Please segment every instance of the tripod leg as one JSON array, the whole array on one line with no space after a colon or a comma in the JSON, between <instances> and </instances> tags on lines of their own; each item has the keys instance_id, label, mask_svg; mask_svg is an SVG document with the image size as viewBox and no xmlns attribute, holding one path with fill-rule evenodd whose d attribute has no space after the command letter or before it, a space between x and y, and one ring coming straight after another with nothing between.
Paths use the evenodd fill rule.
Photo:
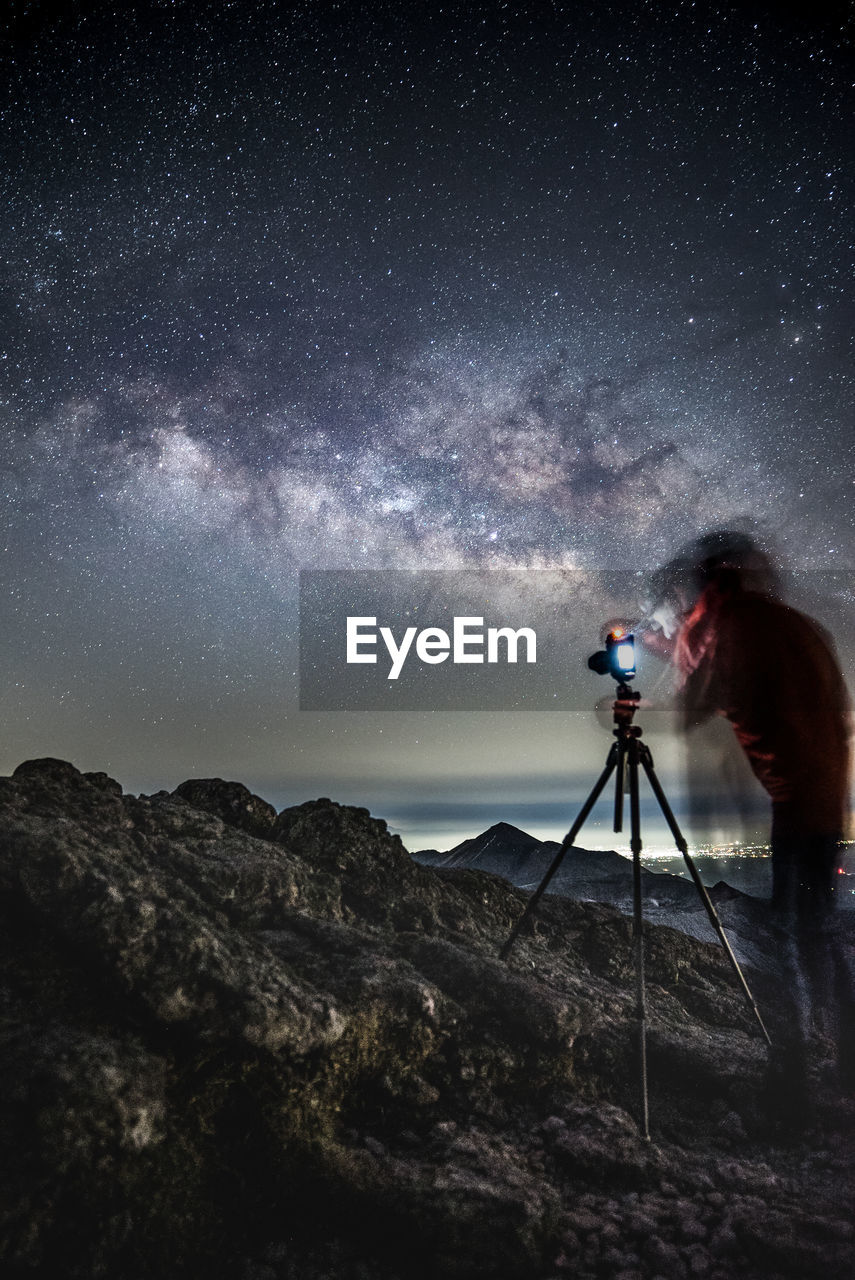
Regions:
<instances>
[{"instance_id":1,"label":"tripod leg","mask_svg":"<svg viewBox=\"0 0 855 1280\"><path fill-rule=\"evenodd\" d=\"M583 805L573 825L567 834L541 882L530 898L523 913L499 953L500 959L506 960L516 939L534 912L550 881L558 870L566 852L573 844L578 833L607 783L618 762L619 750L618 743L614 742L611 748L604 769Z\"/></svg>"},{"instance_id":2,"label":"tripod leg","mask_svg":"<svg viewBox=\"0 0 855 1280\"><path fill-rule=\"evenodd\" d=\"M759 1010L711 900L695 864L688 851L687 843L675 819L655 771L651 754L646 745L640 743L640 758L648 779L677 846L684 859L707 915L726 953L748 1004L754 1014L766 1043L771 1047L772 1042Z\"/></svg>"},{"instance_id":3,"label":"tripod leg","mask_svg":"<svg viewBox=\"0 0 855 1280\"><path fill-rule=\"evenodd\" d=\"M619 751L615 781L614 809L613 830L617 833L622 832L623 828L624 798L627 764L627 752L624 738L618 738Z\"/></svg>"},{"instance_id":4,"label":"tripod leg","mask_svg":"<svg viewBox=\"0 0 855 1280\"><path fill-rule=\"evenodd\" d=\"M627 753L629 772L631 834L630 844L633 861L633 896L634 914L633 933L636 974L636 999L639 1066L640 1128L643 1138L649 1140L649 1117L646 1043L647 1037L647 1015L645 986L641 870L640 857L642 845L640 827L639 778L638 772L639 746L637 739L630 739Z\"/></svg>"}]
</instances>

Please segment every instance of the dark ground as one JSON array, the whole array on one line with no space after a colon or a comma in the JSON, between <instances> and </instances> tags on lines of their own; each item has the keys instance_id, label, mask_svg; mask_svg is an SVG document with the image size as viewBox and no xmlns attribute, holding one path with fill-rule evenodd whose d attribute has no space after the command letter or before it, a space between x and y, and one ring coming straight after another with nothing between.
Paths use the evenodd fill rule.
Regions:
<instances>
[{"instance_id":1,"label":"dark ground","mask_svg":"<svg viewBox=\"0 0 855 1280\"><path fill-rule=\"evenodd\" d=\"M123 796L117 783L50 760L27 763L0 784L0 903L3 915L0 1121L4 1148L0 1250L4 1276L272 1280L406 1280L433 1277L799 1277L852 1275L855 1109L818 1043L810 1049L811 1109L797 1112L768 1090L767 1054L721 950L670 928L646 925L652 1143L638 1136L631 922L614 907L551 896L506 965L495 954L524 906L525 894L492 874L421 867L368 811L320 800L277 813L237 784L198 781L152 797ZM753 987L781 1053L791 1039L790 1015L762 910L749 905Z\"/></svg>"}]
</instances>

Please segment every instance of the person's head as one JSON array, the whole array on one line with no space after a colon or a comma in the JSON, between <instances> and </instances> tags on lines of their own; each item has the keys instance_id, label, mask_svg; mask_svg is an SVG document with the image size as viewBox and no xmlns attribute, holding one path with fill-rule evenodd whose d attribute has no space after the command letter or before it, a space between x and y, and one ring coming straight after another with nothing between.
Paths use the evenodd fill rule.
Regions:
<instances>
[{"instance_id":1,"label":"person's head","mask_svg":"<svg viewBox=\"0 0 855 1280\"><path fill-rule=\"evenodd\" d=\"M724 593L752 591L776 595L779 590L779 579L771 559L749 535L737 530L722 529L713 531L698 538L693 545L692 558L696 588L699 592L711 586Z\"/></svg>"},{"instance_id":2,"label":"person's head","mask_svg":"<svg viewBox=\"0 0 855 1280\"><path fill-rule=\"evenodd\" d=\"M689 611L705 589L712 587L723 593L755 591L765 594L779 594L779 580L772 561L751 536L739 530L719 529L700 536L684 546L651 580L651 594L654 601L666 603L678 616Z\"/></svg>"}]
</instances>

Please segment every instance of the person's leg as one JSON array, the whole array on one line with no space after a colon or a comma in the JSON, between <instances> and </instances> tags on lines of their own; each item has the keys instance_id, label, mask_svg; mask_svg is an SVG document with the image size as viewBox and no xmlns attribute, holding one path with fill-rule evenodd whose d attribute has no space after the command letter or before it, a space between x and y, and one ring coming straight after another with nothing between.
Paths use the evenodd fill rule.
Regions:
<instances>
[{"instance_id":1,"label":"person's leg","mask_svg":"<svg viewBox=\"0 0 855 1280\"><path fill-rule=\"evenodd\" d=\"M838 1014L837 1029L837 1057L840 1087L846 1095L855 1101L855 941L852 936L852 914L847 912L837 912L832 940L836 987L835 996Z\"/></svg>"},{"instance_id":2,"label":"person's leg","mask_svg":"<svg viewBox=\"0 0 855 1280\"><path fill-rule=\"evenodd\" d=\"M844 845L836 836L817 836L805 841L797 862L796 941L799 967L804 978L809 1015L806 1026L815 1054L826 1063L824 1074L826 1084L849 1092L855 1083L855 977L848 914L834 910Z\"/></svg>"},{"instance_id":3,"label":"person's leg","mask_svg":"<svg viewBox=\"0 0 855 1280\"><path fill-rule=\"evenodd\" d=\"M818 1057L836 1064L838 1080L844 1087L855 1082L855 985L850 944L834 904L843 845L833 835L794 835L785 808L773 807L772 848L772 906L778 940L780 965L790 1011L787 1034L770 1061L770 1087L784 1114L788 1105L799 1108L805 1123L812 1112L816 1089L809 1065Z\"/></svg>"},{"instance_id":4,"label":"person's leg","mask_svg":"<svg viewBox=\"0 0 855 1280\"><path fill-rule=\"evenodd\" d=\"M783 804L777 803L772 806L771 846L772 860L772 894L771 903L774 913L780 917L793 918L796 910L797 880L797 868L799 844L792 834L788 808Z\"/></svg>"},{"instance_id":5,"label":"person's leg","mask_svg":"<svg viewBox=\"0 0 855 1280\"><path fill-rule=\"evenodd\" d=\"M799 845L780 820L781 815L773 808L772 846L772 918L786 1003L789 1007L787 1018L776 1038L770 1058L767 1080L768 1101L772 1111L793 1131L804 1127L811 1119L811 1094L808 1078L808 1044L810 1036L810 996L799 943L797 924Z\"/></svg>"},{"instance_id":6,"label":"person's leg","mask_svg":"<svg viewBox=\"0 0 855 1280\"><path fill-rule=\"evenodd\" d=\"M808 1029L822 1041L826 1050L831 1051L838 1042L838 1026L832 921L833 883L836 872L837 841L833 837L813 836L802 839L795 860L796 901L795 920L796 941L801 970L805 979L809 1004Z\"/></svg>"},{"instance_id":7,"label":"person's leg","mask_svg":"<svg viewBox=\"0 0 855 1280\"><path fill-rule=\"evenodd\" d=\"M839 846L836 836L793 834L785 812L778 807L773 812L772 847L773 884L772 907L777 923L780 963L791 1013L788 1036L779 1056L779 1069L785 1081L784 1091L807 1110L812 1100L809 1065L814 1058L837 1059L840 1040L839 975L834 937L833 906Z\"/></svg>"}]
</instances>

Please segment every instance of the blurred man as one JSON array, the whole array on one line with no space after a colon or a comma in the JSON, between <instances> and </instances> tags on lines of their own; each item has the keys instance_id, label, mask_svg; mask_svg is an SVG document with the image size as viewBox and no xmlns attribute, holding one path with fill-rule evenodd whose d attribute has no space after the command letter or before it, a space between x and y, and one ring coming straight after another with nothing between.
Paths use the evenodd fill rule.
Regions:
<instances>
[{"instance_id":1,"label":"blurred man","mask_svg":"<svg viewBox=\"0 0 855 1280\"><path fill-rule=\"evenodd\" d=\"M850 713L848 695L831 641L818 624L781 602L769 590L775 579L763 569L761 555L746 538L718 533L700 541L698 551L708 553L697 564L698 599L683 621L675 647L675 660L680 674L682 726L687 729L718 712L729 720L753 770L772 800L773 906L799 914L820 914L831 905L849 806Z\"/></svg>"},{"instance_id":2,"label":"blurred man","mask_svg":"<svg viewBox=\"0 0 855 1280\"><path fill-rule=\"evenodd\" d=\"M848 815L851 720L848 695L831 639L817 623L782 602L772 564L746 535L723 531L705 536L664 570L659 583L676 603L670 643L668 614L662 615L661 649L668 643L678 671L680 715L683 729L690 729L716 713L726 717L772 805L772 906L785 927L790 953L786 964L799 1015L797 1057L806 1055L812 1019L821 1035L839 1047L845 1028L840 1025L841 1002L851 1009L851 985L830 924Z\"/></svg>"}]
</instances>

